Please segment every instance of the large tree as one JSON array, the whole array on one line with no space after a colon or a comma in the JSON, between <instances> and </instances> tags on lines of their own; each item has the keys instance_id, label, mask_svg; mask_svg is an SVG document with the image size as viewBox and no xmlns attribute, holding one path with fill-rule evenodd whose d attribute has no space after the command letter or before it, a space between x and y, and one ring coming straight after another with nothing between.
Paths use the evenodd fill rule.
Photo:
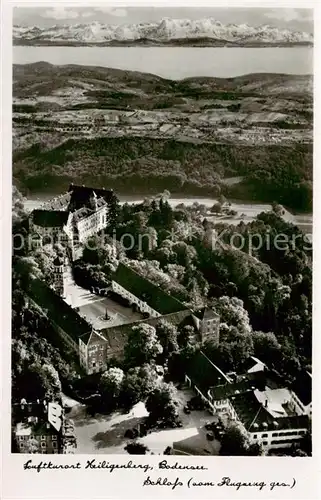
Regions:
<instances>
[{"instance_id":1,"label":"large tree","mask_svg":"<svg viewBox=\"0 0 321 500\"><path fill-rule=\"evenodd\" d=\"M263 450L261 446L257 444L250 443L249 439L236 423L231 423L225 430L224 436L221 441L220 455L227 456L236 456L261 455L263 454Z\"/></svg>"},{"instance_id":2,"label":"large tree","mask_svg":"<svg viewBox=\"0 0 321 500\"><path fill-rule=\"evenodd\" d=\"M157 386L155 390L151 392L146 401L146 408L149 413L149 418L152 423L161 423L169 427L175 426L178 420L179 420L177 407L178 405L177 396L177 392L173 384L163 383Z\"/></svg>"},{"instance_id":3,"label":"large tree","mask_svg":"<svg viewBox=\"0 0 321 500\"><path fill-rule=\"evenodd\" d=\"M156 358L160 354L164 351L157 337L156 330L153 326L143 323L133 327L129 333L127 343L125 346L125 363L129 366L139 366L145 363L148 363Z\"/></svg>"},{"instance_id":4,"label":"large tree","mask_svg":"<svg viewBox=\"0 0 321 500\"><path fill-rule=\"evenodd\" d=\"M157 324L156 330L157 336L163 349L163 354L166 359L170 353L178 350L177 333L177 327L168 322L164 320Z\"/></svg>"},{"instance_id":5,"label":"large tree","mask_svg":"<svg viewBox=\"0 0 321 500\"><path fill-rule=\"evenodd\" d=\"M118 406L118 399L121 389L124 377L124 373L122 369L115 367L110 368L101 375L99 386L100 391L102 400L102 406L107 408L108 410L112 410Z\"/></svg>"},{"instance_id":6,"label":"large tree","mask_svg":"<svg viewBox=\"0 0 321 500\"><path fill-rule=\"evenodd\" d=\"M158 377L154 365L146 364L145 365L132 368L128 370L123 380L120 395L120 405L126 409L130 409L135 404L145 399L149 393L155 389L158 383Z\"/></svg>"}]
</instances>

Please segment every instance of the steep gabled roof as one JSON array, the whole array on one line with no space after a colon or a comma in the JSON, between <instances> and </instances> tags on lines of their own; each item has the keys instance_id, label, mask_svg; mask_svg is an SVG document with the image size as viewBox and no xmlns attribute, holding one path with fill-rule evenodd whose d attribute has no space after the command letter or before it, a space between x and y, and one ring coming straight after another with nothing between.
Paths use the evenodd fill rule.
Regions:
<instances>
[{"instance_id":1,"label":"steep gabled roof","mask_svg":"<svg viewBox=\"0 0 321 500\"><path fill-rule=\"evenodd\" d=\"M45 210L37 209L32 212L32 219L34 224L38 226L44 227L61 228L67 223L69 214L65 211L59 210Z\"/></svg>"},{"instance_id":2,"label":"steep gabled roof","mask_svg":"<svg viewBox=\"0 0 321 500\"><path fill-rule=\"evenodd\" d=\"M161 287L154 284L123 263L120 263L113 277L113 280L139 299L145 302L153 309L162 315L170 314L188 309L181 302L164 291Z\"/></svg>"},{"instance_id":3,"label":"steep gabled roof","mask_svg":"<svg viewBox=\"0 0 321 500\"><path fill-rule=\"evenodd\" d=\"M115 197L114 193L112 189L106 190L108 189L83 186L75 185L71 184L68 190L71 194L70 202L69 206L71 211L77 210L82 207L87 205L90 199L95 192L97 198L103 198L108 204Z\"/></svg>"},{"instance_id":4,"label":"steep gabled roof","mask_svg":"<svg viewBox=\"0 0 321 500\"><path fill-rule=\"evenodd\" d=\"M201 320L219 319L219 316L213 309L205 307L203 307L203 308L199 310L194 312L194 315Z\"/></svg>"},{"instance_id":5,"label":"steep gabled roof","mask_svg":"<svg viewBox=\"0 0 321 500\"><path fill-rule=\"evenodd\" d=\"M243 367L243 371L248 372L256 366L256 365L261 364L263 365L263 369L265 369L267 368L265 364L260 360L257 358L253 356L250 356L245 362Z\"/></svg>"},{"instance_id":6,"label":"steep gabled roof","mask_svg":"<svg viewBox=\"0 0 321 500\"><path fill-rule=\"evenodd\" d=\"M106 338L100 333L94 330L92 330L91 335L90 335L88 340L87 345L89 345L98 341L102 341L107 342Z\"/></svg>"},{"instance_id":7,"label":"steep gabled roof","mask_svg":"<svg viewBox=\"0 0 321 500\"><path fill-rule=\"evenodd\" d=\"M198 351L191 360L188 367L187 371L187 375L198 388L206 393L211 387L222 384L228 383L231 381L224 372L213 363L209 359L202 351Z\"/></svg>"},{"instance_id":8,"label":"steep gabled roof","mask_svg":"<svg viewBox=\"0 0 321 500\"><path fill-rule=\"evenodd\" d=\"M71 194L70 192L69 192L62 195L52 199L42 205L43 208L49 210L67 210L69 202L70 202Z\"/></svg>"}]
</instances>

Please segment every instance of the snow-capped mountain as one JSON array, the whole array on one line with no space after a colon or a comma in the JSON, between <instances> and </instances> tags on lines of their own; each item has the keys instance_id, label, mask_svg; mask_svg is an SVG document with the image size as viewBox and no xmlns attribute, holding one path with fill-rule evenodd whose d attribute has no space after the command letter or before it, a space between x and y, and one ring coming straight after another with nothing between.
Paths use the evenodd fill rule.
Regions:
<instances>
[{"instance_id":1,"label":"snow-capped mountain","mask_svg":"<svg viewBox=\"0 0 321 500\"><path fill-rule=\"evenodd\" d=\"M13 38L15 43L23 44L23 42L30 44L59 43L66 42L76 44L95 44L113 42L134 42L140 40L149 40L160 44L172 41L185 40L207 39L223 43L247 45L245 44L287 44L313 43L313 35L309 33L280 29L267 25L252 27L246 24L224 24L212 18L206 18L198 20L164 18L159 23L149 23L118 25L109 25L98 22L87 24L63 25L55 25L49 28L13 26Z\"/></svg>"}]
</instances>

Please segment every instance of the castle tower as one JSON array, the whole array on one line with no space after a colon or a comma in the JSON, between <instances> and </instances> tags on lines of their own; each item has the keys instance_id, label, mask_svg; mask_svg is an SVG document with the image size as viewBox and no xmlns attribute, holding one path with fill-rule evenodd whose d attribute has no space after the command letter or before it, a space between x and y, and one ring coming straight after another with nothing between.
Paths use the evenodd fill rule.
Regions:
<instances>
[{"instance_id":1,"label":"castle tower","mask_svg":"<svg viewBox=\"0 0 321 500\"><path fill-rule=\"evenodd\" d=\"M62 256L57 255L53 262L54 269L53 274L53 287L56 293L62 297L65 297L64 282L64 260Z\"/></svg>"},{"instance_id":2,"label":"castle tower","mask_svg":"<svg viewBox=\"0 0 321 500\"><path fill-rule=\"evenodd\" d=\"M90 207L95 211L97 211L98 206L97 203L97 196L95 192L96 191L93 191L91 196L90 197Z\"/></svg>"},{"instance_id":3,"label":"castle tower","mask_svg":"<svg viewBox=\"0 0 321 500\"><path fill-rule=\"evenodd\" d=\"M204 307L199 311L195 312L193 316L195 324L200 336L202 344L209 339L215 344L218 345L220 341L219 328L220 330L220 317L216 312L209 308Z\"/></svg>"}]
</instances>

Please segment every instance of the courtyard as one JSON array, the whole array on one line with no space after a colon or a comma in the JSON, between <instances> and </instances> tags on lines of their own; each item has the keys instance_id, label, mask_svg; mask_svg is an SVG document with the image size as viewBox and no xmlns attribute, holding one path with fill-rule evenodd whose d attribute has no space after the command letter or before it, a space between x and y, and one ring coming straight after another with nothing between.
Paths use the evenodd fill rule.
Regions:
<instances>
[{"instance_id":1,"label":"courtyard","mask_svg":"<svg viewBox=\"0 0 321 500\"><path fill-rule=\"evenodd\" d=\"M97 414L93 417L88 415L85 406L74 401L68 417L73 420L77 439L77 454L125 454L124 448L129 441L124 435L127 430L135 427L144 420L148 413L143 402L137 403L127 415L117 412L110 415L103 415ZM183 427L179 428L154 431L137 440L147 446L152 454L163 454L168 445L172 448L174 443L178 454L205 455L218 455L220 446L219 442L215 440L211 441L207 440L204 425L217 419L206 410L200 411L193 411L189 414L185 414L183 409L187 401L196 395L190 389L178 390L179 402L179 412Z\"/></svg>"},{"instance_id":2,"label":"courtyard","mask_svg":"<svg viewBox=\"0 0 321 500\"><path fill-rule=\"evenodd\" d=\"M126 307L116 302L110 298L97 295L77 285L73 280L70 268L67 268L64 275L65 285L65 301L73 308L77 308L80 316L81 316L97 330L101 330L106 328L134 322L143 319L143 315L138 312L134 312L130 307Z\"/></svg>"}]
</instances>

